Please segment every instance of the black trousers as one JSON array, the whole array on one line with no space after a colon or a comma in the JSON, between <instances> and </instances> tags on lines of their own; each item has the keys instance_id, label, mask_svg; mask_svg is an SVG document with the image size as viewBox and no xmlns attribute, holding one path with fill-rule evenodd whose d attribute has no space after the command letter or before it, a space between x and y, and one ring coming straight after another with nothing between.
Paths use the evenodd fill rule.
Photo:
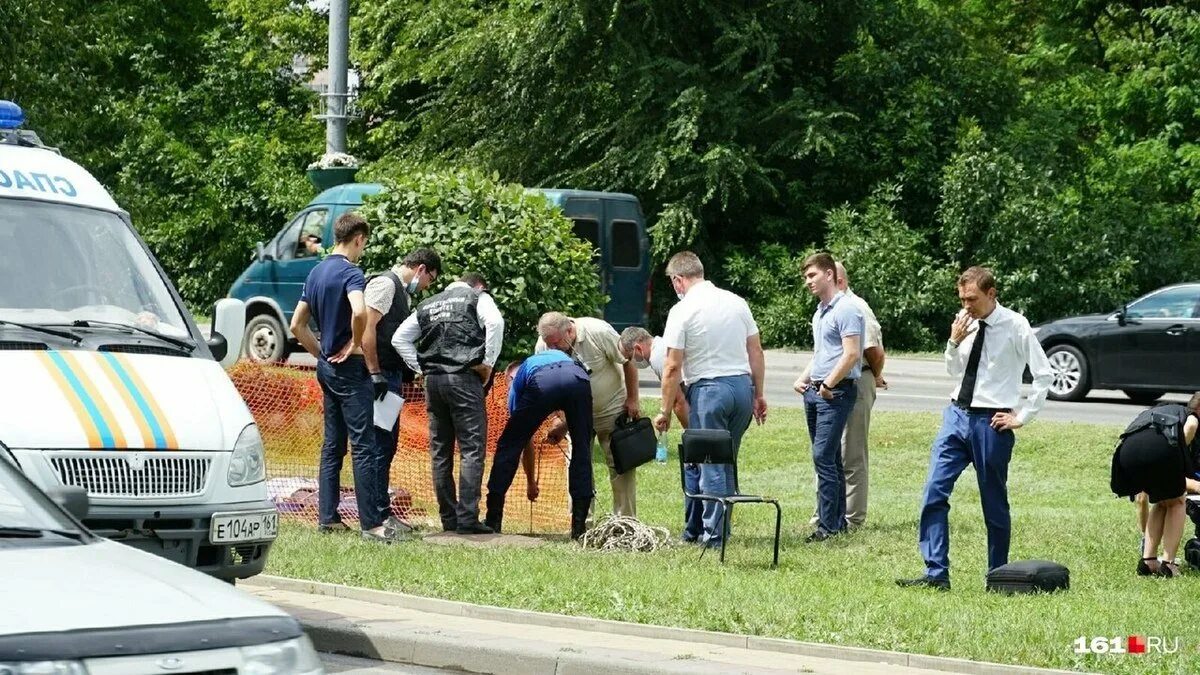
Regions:
<instances>
[{"instance_id":1,"label":"black trousers","mask_svg":"<svg viewBox=\"0 0 1200 675\"><path fill-rule=\"evenodd\" d=\"M439 514L444 529L469 526L479 521L479 506L486 446L486 412L482 381L474 371L460 373L427 375L425 386L429 424L433 482L439 507ZM453 475L455 443L456 439L461 457L457 492Z\"/></svg>"},{"instance_id":2,"label":"black trousers","mask_svg":"<svg viewBox=\"0 0 1200 675\"><path fill-rule=\"evenodd\" d=\"M592 401L590 379L586 371L575 362L563 361L541 367L530 376L499 439L488 483L487 509L489 521L498 522L502 515L506 494L514 479L524 448L547 417L559 409L565 414L573 449L568 470L568 491L574 503L590 502L594 495L591 452L593 434Z\"/></svg>"}]
</instances>

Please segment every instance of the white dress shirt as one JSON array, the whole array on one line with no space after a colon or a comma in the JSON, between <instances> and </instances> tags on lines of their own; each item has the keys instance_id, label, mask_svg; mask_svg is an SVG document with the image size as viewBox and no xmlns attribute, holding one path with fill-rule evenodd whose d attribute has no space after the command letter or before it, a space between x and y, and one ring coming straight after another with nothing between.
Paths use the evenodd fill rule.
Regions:
<instances>
[{"instance_id":1,"label":"white dress shirt","mask_svg":"<svg viewBox=\"0 0 1200 675\"><path fill-rule=\"evenodd\" d=\"M684 350L683 379L685 384L690 385L702 379L751 374L746 342L749 337L757 335L759 331L746 301L732 292L718 288L709 281L702 281L692 286L681 301L670 309L663 337L668 349Z\"/></svg>"},{"instance_id":2,"label":"white dress shirt","mask_svg":"<svg viewBox=\"0 0 1200 675\"><path fill-rule=\"evenodd\" d=\"M504 330L504 319L493 298L485 292L480 292L476 308L477 318L481 327L485 329L485 351L483 365L493 368L501 350ZM392 339L392 345L407 364L418 374L422 372L418 360L416 343L422 334L415 309L399 327ZM470 288L465 282L455 281L447 286L445 290L457 288Z\"/></svg>"},{"instance_id":3,"label":"white dress shirt","mask_svg":"<svg viewBox=\"0 0 1200 675\"><path fill-rule=\"evenodd\" d=\"M1052 379L1052 373L1048 360L1029 323L1022 315L998 304L992 313L982 320L987 323L971 406L981 408L1011 408L1019 421L1024 424L1032 420L1044 405ZM969 335L957 346L948 341L944 355L948 373L960 381L950 396L952 400L957 399L972 347L979 332L976 324ZM1033 377L1032 391L1028 397L1021 399L1022 377L1027 364Z\"/></svg>"},{"instance_id":4,"label":"white dress shirt","mask_svg":"<svg viewBox=\"0 0 1200 675\"><path fill-rule=\"evenodd\" d=\"M667 347L665 341L662 337L654 336L653 339L648 362L651 369L655 374L661 382L665 365Z\"/></svg>"}]
</instances>

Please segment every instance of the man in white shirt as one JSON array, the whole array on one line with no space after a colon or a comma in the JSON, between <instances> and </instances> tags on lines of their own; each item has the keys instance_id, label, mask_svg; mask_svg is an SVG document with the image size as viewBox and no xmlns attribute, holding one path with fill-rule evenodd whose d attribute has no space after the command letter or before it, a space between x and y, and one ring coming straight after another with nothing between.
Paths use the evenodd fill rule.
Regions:
<instances>
[{"instance_id":1,"label":"man in white shirt","mask_svg":"<svg viewBox=\"0 0 1200 675\"><path fill-rule=\"evenodd\" d=\"M1015 441L1014 431L1031 421L1044 405L1052 378L1048 359L1025 317L997 303L994 275L985 267L971 267L961 274L956 285L963 309L954 320L944 355L949 375L962 378L943 414L943 424L933 444L919 525L919 545L926 564L926 573L920 578L896 580L899 585L950 590L948 517L950 496L956 480L969 463L975 466L988 538L988 571L1008 563L1011 523L1007 493L1007 472ZM1028 365L1033 378L1032 394L1023 400L1020 391L1024 369Z\"/></svg>"},{"instance_id":2,"label":"man in white shirt","mask_svg":"<svg viewBox=\"0 0 1200 675\"><path fill-rule=\"evenodd\" d=\"M612 326L601 319L590 317L571 318L560 312L546 312L539 320L537 327L539 339L535 347L535 354L554 348L569 355L581 363L589 374L592 397L593 430L604 454L608 468L613 501L613 515L636 517L636 468L622 474L616 474L611 449L611 437L617 418L623 411L634 419L641 414L636 369L620 351L618 334ZM555 443L568 433L566 422L561 419L547 437ZM590 448L575 448L571 450L590 453Z\"/></svg>"},{"instance_id":3,"label":"man in white shirt","mask_svg":"<svg viewBox=\"0 0 1200 675\"><path fill-rule=\"evenodd\" d=\"M659 432L667 432L682 382L689 407L689 428L726 429L732 434L735 452L752 418L762 424L766 420L767 406L763 387L765 360L757 326L745 300L705 280L703 265L694 253L687 251L672 256L665 270L680 300L670 311L664 333L667 350L662 379L662 407L654 422ZM685 499L685 526L682 539L712 547L721 547L725 510L721 504L710 502L700 504ZM685 488L691 494L729 495L737 492L732 469L729 465L706 465L685 467Z\"/></svg>"},{"instance_id":4,"label":"man in white shirt","mask_svg":"<svg viewBox=\"0 0 1200 675\"><path fill-rule=\"evenodd\" d=\"M455 531L459 534L487 534L493 531L478 520L486 441L485 384L489 382L502 345L504 320L493 299L485 291L486 283L479 274L467 274L440 293L424 301L400 326L391 341L398 353L415 372L424 375L429 423L433 481L444 531ZM461 456L459 487L456 495L453 473L456 438Z\"/></svg>"},{"instance_id":5,"label":"man in white shirt","mask_svg":"<svg viewBox=\"0 0 1200 675\"><path fill-rule=\"evenodd\" d=\"M636 326L629 326L620 334L620 348L623 356L633 362L638 369L649 368L661 383L665 364L667 349L665 341L662 337L651 335L646 329ZM677 398L674 410L675 416L682 428L687 429L688 410L685 395Z\"/></svg>"}]
</instances>

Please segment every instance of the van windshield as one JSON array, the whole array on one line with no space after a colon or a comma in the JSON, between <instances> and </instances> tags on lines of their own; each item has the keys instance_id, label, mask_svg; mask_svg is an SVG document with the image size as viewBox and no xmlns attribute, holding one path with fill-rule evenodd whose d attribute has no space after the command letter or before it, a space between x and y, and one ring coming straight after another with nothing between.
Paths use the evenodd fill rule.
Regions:
<instances>
[{"instance_id":1,"label":"van windshield","mask_svg":"<svg viewBox=\"0 0 1200 675\"><path fill-rule=\"evenodd\" d=\"M76 321L117 322L181 337L188 335L187 323L155 266L129 225L116 214L68 205L3 198L0 202L0 320L34 324L69 324Z\"/></svg>"}]
</instances>

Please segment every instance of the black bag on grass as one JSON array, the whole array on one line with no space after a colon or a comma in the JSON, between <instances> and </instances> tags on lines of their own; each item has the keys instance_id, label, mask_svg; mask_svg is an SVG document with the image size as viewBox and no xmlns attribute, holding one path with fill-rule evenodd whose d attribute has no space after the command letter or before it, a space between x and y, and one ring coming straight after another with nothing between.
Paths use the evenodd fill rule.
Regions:
<instances>
[{"instance_id":1,"label":"black bag on grass","mask_svg":"<svg viewBox=\"0 0 1200 675\"><path fill-rule=\"evenodd\" d=\"M615 428L611 435L611 450L613 458L614 470L619 474L623 474L654 459L657 447L657 438L651 420L645 417L630 421L623 411L616 421Z\"/></svg>"},{"instance_id":2,"label":"black bag on grass","mask_svg":"<svg viewBox=\"0 0 1200 675\"><path fill-rule=\"evenodd\" d=\"M1195 569L1200 569L1200 538L1193 538L1188 540L1184 547L1184 558L1189 565Z\"/></svg>"},{"instance_id":3,"label":"black bag on grass","mask_svg":"<svg viewBox=\"0 0 1200 675\"><path fill-rule=\"evenodd\" d=\"M1065 566L1049 561L1032 560L1014 562L997 568L988 573L986 584L987 590L1008 594L1023 593L1050 592L1069 589L1069 570Z\"/></svg>"}]
</instances>

